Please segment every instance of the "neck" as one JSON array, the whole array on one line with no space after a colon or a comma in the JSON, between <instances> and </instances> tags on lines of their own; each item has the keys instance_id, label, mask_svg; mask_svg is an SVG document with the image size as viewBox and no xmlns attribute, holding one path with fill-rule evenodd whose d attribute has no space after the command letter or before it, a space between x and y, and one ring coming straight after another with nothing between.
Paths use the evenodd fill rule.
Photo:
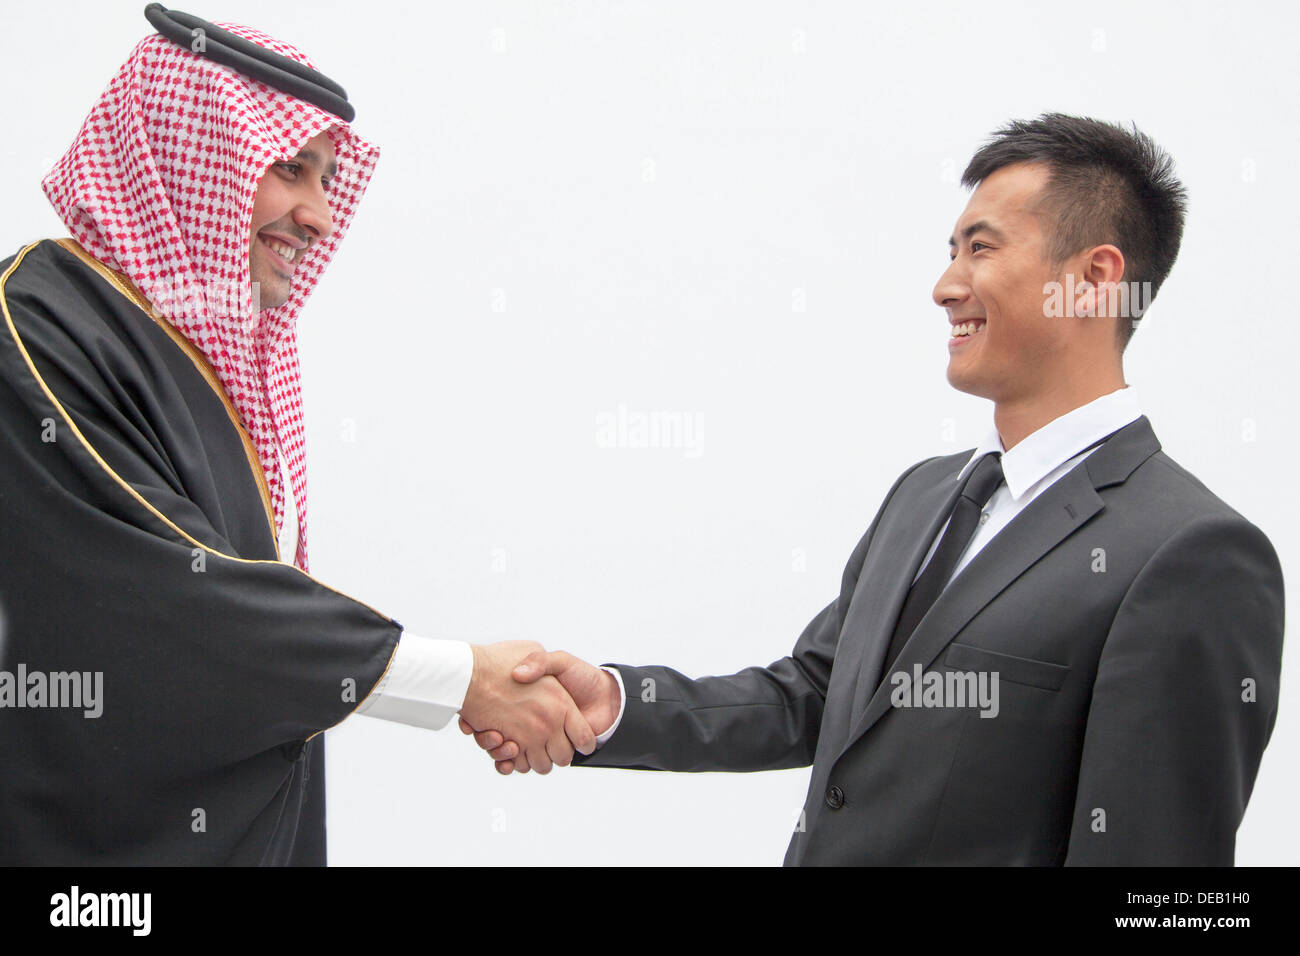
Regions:
<instances>
[{"instance_id":1,"label":"neck","mask_svg":"<svg viewBox=\"0 0 1300 956\"><path fill-rule=\"evenodd\" d=\"M1083 381L1062 380L1048 386L1036 394L995 401L994 422L1002 442L1004 450L1008 451L1031 434L1057 418L1098 398L1126 386L1122 370L1118 367L1104 375L1091 377Z\"/></svg>"}]
</instances>

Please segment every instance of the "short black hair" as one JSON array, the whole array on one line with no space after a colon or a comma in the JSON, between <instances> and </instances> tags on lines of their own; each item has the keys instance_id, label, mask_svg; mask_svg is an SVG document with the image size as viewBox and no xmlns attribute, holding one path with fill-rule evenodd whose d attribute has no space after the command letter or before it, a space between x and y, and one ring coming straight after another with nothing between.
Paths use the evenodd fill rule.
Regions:
<instances>
[{"instance_id":1,"label":"short black hair","mask_svg":"<svg viewBox=\"0 0 1300 956\"><path fill-rule=\"evenodd\" d=\"M1048 240L1050 260L1057 263L1090 246L1111 242L1125 257L1124 282L1149 282L1152 299L1172 268L1180 247L1187 204L1186 190L1174 174L1173 158L1133 125L1131 129L1090 118L1048 112L1033 120L1015 120L998 130L973 156L962 176L961 183L971 189L999 169L1016 163L1044 162L1051 172L1042 195L1041 209L1055 217L1055 227ZM1121 319L1118 333L1121 352L1126 348L1133 331L1133 322Z\"/></svg>"}]
</instances>

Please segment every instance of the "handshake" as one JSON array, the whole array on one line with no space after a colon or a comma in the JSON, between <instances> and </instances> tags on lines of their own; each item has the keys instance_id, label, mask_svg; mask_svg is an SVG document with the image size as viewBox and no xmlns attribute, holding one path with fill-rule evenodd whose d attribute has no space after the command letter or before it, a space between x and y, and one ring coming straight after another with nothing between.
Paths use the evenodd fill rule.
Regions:
<instances>
[{"instance_id":1,"label":"handshake","mask_svg":"<svg viewBox=\"0 0 1300 956\"><path fill-rule=\"evenodd\" d=\"M548 652L537 642L509 641L486 645L472 645L474 661L473 672L460 713L460 728L465 734L473 734L478 745L490 754L501 774L534 770L541 774L549 773L553 765L568 766L575 750L587 755L595 750L597 736L610 728L620 713L621 689L613 675L562 651Z\"/></svg>"}]
</instances>

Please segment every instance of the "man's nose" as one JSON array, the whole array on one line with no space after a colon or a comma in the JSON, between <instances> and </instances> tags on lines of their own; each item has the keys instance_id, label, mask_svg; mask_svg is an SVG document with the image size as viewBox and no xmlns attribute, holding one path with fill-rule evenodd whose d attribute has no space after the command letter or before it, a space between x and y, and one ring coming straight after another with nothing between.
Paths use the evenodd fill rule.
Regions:
<instances>
[{"instance_id":1,"label":"man's nose","mask_svg":"<svg viewBox=\"0 0 1300 956\"><path fill-rule=\"evenodd\" d=\"M964 270L959 264L958 259L954 258L940 277L932 292L932 300L941 307L948 308L959 303L969 295L969 288L964 277Z\"/></svg>"},{"instance_id":2,"label":"man's nose","mask_svg":"<svg viewBox=\"0 0 1300 956\"><path fill-rule=\"evenodd\" d=\"M334 227L331 209L322 189L317 190L310 198L306 199L294 209L294 222L313 236L312 243L322 242L332 234Z\"/></svg>"}]
</instances>

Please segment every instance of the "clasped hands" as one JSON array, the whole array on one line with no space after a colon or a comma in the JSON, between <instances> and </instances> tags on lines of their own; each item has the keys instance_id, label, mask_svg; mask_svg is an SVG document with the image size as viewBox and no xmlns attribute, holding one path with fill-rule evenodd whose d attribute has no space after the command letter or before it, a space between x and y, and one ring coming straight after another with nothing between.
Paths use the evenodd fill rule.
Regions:
<instances>
[{"instance_id":1,"label":"clasped hands","mask_svg":"<svg viewBox=\"0 0 1300 956\"><path fill-rule=\"evenodd\" d=\"M548 652L535 641L508 641L487 645L472 645L474 661L473 672L460 714L460 730L473 735L478 745L492 757L500 774L535 770L541 774L549 773L553 765L569 766L575 750L587 755L595 750L597 735L606 731L618 716L621 693L614 675L562 651Z\"/></svg>"}]
</instances>

